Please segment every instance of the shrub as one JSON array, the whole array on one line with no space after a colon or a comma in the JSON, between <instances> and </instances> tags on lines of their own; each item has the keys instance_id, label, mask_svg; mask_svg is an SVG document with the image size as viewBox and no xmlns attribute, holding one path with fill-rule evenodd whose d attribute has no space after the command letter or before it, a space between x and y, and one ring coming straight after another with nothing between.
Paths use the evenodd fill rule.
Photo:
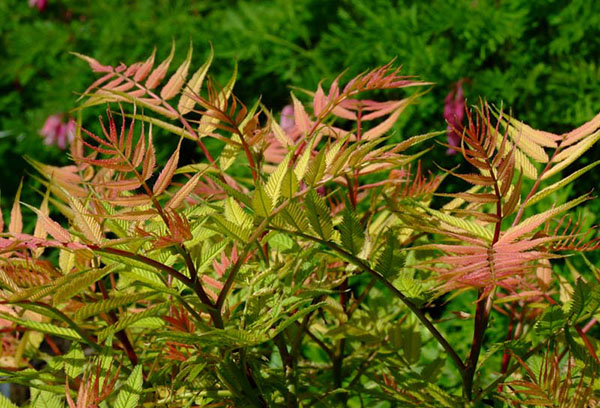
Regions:
<instances>
[{"instance_id":1,"label":"shrub","mask_svg":"<svg viewBox=\"0 0 600 408\"><path fill-rule=\"evenodd\" d=\"M233 93L235 74L222 86L207 75L212 58L192 71L190 46L187 58L168 76L174 50L159 64L154 53L144 61L113 67L81 55L100 76L84 93L78 111L108 106L97 133L79 125L71 150L73 165L57 167L30 160L42 176L46 192L40 208L26 207L38 217L34 234L25 234L18 192L6 232L0 240L2 300L0 316L16 344L10 362L0 369L10 382L31 387L31 406L170 406L427 406L526 405L597 406L597 357L591 333L600 302L597 269L591 264L573 280L555 278L554 269L567 255L596 250L600 243L571 216L572 209L590 198L589 193L564 203L554 203L553 193L597 166L593 163L556 182L548 181L583 155L599 139L600 116L562 136L535 130L485 102L467 111L459 147L469 171L424 175L418 160L428 153L440 132L418 135L390 144L390 130L408 105L420 96L425 85L388 64L342 82L342 77L308 95L308 104L292 94L294 123L281 126L272 112L258 102L248 108ZM176 146L163 167L156 168L155 134L168 133ZM445 176L461 178L470 188L458 193L435 195ZM196 145L203 160L183 165L179 156ZM431 308L439 301L449 303L441 320ZM414 91L403 99L385 99L386 92ZM525 179L532 181L532 189L521 190ZM63 351L56 339L71 343ZM42 337L51 350L41 352Z\"/></svg>"}]
</instances>

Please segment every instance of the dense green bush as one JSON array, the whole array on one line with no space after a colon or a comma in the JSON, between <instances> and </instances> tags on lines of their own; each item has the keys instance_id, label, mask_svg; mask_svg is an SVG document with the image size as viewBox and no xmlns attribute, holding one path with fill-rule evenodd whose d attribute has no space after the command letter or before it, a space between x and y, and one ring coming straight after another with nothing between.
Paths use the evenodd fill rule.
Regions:
<instances>
[{"instance_id":1,"label":"dense green bush","mask_svg":"<svg viewBox=\"0 0 600 408\"><path fill-rule=\"evenodd\" d=\"M274 110L289 103L287 86L298 86L312 90L322 78L332 79L345 66L353 75L396 58L406 74L415 74L437 85L421 99L419 108L398 123L399 136L445 128L442 114L444 97L453 83L462 78L467 78L466 97L473 102L482 95L495 104L505 103L515 114L535 127L561 132L588 121L600 106L597 56L600 52L600 3L586 0L563 1L555 0L442 0L436 1L358 0L176 1L137 0L130 2L111 0L84 2L73 0L51 0L42 13L21 0L4 0L0 5L0 140L0 162L12 164L0 168L0 188L6 197L13 196L26 166L21 155L65 163L57 149L40 145L38 133L48 115L67 111L73 107L73 92L83 92L91 77L83 64L70 55L70 51L90 54L115 64L125 57L139 59L150 47L174 37L178 44L178 57L182 58L190 38L198 49L207 51L209 42L213 42L218 62L214 76L225 82L236 57L240 68L239 97L249 103L259 95ZM433 157L439 162L445 159L441 149ZM587 192L599 179L592 176L593 185L581 187ZM3 198L4 209L10 204Z\"/></svg>"}]
</instances>

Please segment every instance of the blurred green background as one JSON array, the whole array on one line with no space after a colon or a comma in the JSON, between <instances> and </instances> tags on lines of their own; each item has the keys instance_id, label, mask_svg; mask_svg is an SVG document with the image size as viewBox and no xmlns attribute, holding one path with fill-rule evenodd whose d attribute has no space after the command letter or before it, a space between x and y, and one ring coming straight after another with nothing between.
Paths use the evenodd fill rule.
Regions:
<instances>
[{"instance_id":1,"label":"blurred green background","mask_svg":"<svg viewBox=\"0 0 600 408\"><path fill-rule=\"evenodd\" d=\"M587 0L274 0L237 1L231 0L50 0L43 10L28 6L26 0L1 0L0 5L0 185L3 212L7 213L20 180L29 170L22 156L26 155L45 162L68 163L67 154L55 146L45 146L39 132L47 117L73 108L77 97L95 78L87 64L68 53L73 51L89 55L106 64L129 63L146 58L156 45L159 60L168 54L172 38L177 42L176 62L183 59L190 40L194 43L194 65L199 66L213 43L215 53L212 74L224 84L236 60L240 66L236 94L249 105L261 94L264 103L276 112L289 102L290 85L313 90L321 79L330 80L347 67L351 75L396 59L406 73L437 84L397 124L397 138L446 128L443 113L444 98L459 79L466 78L465 95L472 104L480 97L511 108L514 115L535 127L561 133L591 119L600 109L600 94L598 58L600 54L600 2ZM459 162L458 156L445 156L445 148L439 146L431 158L448 168ZM592 174L576 187L581 193L594 189L600 178ZM578 166L583 166L599 154L596 146ZM30 188L21 201L38 201ZM156 144L166 146L167 140L158 140ZM434 168L431 160L426 167Z\"/></svg>"}]
</instances>

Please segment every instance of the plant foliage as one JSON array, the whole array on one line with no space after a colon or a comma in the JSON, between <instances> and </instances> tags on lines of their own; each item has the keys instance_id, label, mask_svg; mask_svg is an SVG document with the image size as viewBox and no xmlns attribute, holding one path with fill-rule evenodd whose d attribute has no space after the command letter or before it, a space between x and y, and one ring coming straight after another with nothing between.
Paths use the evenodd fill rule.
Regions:
<instances>
[{"instance_id":1,"label":"plant foliage","mask_svg":"<svg viewBox=\"0 0 600 408\"><path fill-rule=\"evenodd\" d=\"M294 125L286 130L260 101L248 107L234 95L235 72L223 86L208 74L213 56L194 69L191 45L185 59L173 68L175 47L161 63L154 52L142 61L112 66L79 54L99 76L81 96L79 110L106 109L96 133L80 123L71 151L72 164L61 168L31 160L45 190L42 206L23 208L18 193L0 241L1 316L11 336L0 371L13 383L31 386L31 403L74 407L195 406L474 406L481 404L596 406L598 357L591 331L600 302L597 269L592 265L572 282L555 276L555 269L570 262L566 256L597 250L600 241L574 218L571 209L591 198L588 194L559 204L550 200L552 194L594 167L574 171L560 182L549 182L551 176L567 169L599 140L600 117L562 135L535 130L483 101L469 111L460 146L466 172L448 170L442 175L425 174L418 159L434 147L439 131L390 142L393 125L422 91L398 99L384 99L412 88L424 91L429 84L404 75L389 63L346 80L340 74L331 84L293 95ZM447 321L472 320L472 339L467 348L450 340ZM461 302L474 292L467 309L439 321L429 309L435 301ZM154 135L158 130L170 134L173 146L165 165L157 165ZM450 194L435 193L446 175L470 184L464 191ZM191 164L180 163L181 151L196 148L199 159ZM37 219L34 233L23 233L23 214ZM509 319L509 331L498 338L497 319ZM531 213L531 202L546 205L541 213ZM68 340L71 348L61 351L58 339ZM530 191L521 191L525 178L534 184ZM52 352L42 352L42 341Z\"/></svg>"}]
</instances>

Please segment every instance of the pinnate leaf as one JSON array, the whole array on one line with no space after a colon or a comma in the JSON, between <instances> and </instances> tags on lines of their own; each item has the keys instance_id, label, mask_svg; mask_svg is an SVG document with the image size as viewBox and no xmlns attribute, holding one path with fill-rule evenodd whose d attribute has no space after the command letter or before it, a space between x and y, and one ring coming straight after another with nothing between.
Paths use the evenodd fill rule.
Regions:
<instances>
[{"instance_id":1,"label":"pinnate leaf","mask_svg":"<svg viewBox=\"0 0 600 408\"><path fill-rule=\"evenodd\" d=\"M311 121L302 104L295 96L292 92L292 97L294 109L295 123L299 130L307 135L311 129Z\"/></svg>"},{"instance_id":2,"label":"pinnate leaf","mask_svg":"<svg viewBox=\"0 0 600 408\"><path fill-rule=\"evenodd\" d=\"M116 270L116 266L109 266L99 269L94 269L90 271L86 271L67 281L58 288L54 295L53 301L55 305L62 303L89 288L90 285L101 279L108 274Z\"/></svg>"},{"instance_id":3,"label":"pinnate leaf","mask_svg":"<svg viewBox=\"0 0 600 408\"><path fill-rule=\"evenodd\" d=\"M162 89L160 95L164 100L168 100L172 98L178 94L186 80L189 68L191 61L193 50L191 42L190 44L188 53L185 61L180 65L176 71L171 77L167 83Z\"/></svg>"},{"instance_id":4,"label":"pinnate leaf","mask_svg":"<svg viewBox=\"0 0 600 408\"><path fill-rule=\"evenodd\" d=\"M347 208L343 211L343 218L342 222L339 226L340 233L342 244L348 251L354 255L358 254L361 250L364 242L364 230L354 212Z\"/></svg>"},{"instance_id":5,"label":"pinnate leaf","mask_svg":"<svg viewBox=\"0 0 600 408\"><path fill-rule=\"evenodd\" d=\"M69 378L74 379L78 377L84 370L84 365L86 361L84 354L81 348L76 344L74 344L69 352L65 354L63 359L65 372Z\"/></svg>"},{"instance_id":6,"label":"pinnate leaf","mask_svg":"<svg viewBox=\"0 0 600 408\"><path fill-rule=\"evenodd\" d=\"M36 228L37 230L37 224L41 225L45 232L49 234L55 239L60 242L66 243L72 240L70 233L64 229L61 225L51 219L47 214L36 208L26 204L26 206L36 213L38 217Z\"/></svg>"},{"instance_id":7,"label":"pinnate leaf","mask_svg":"<svg viewBox=\"0 0 600 408\"><path fill-rule=\"evenodd\" d=\"M165 206L166 209L175 209L179 207L188 196L192 193L199 181L203 173L197 173L187 181L185 185L180 188L173 196Z\"/></svg>"},{"instance_id":8,"label":"pinnate leaf","mask_svg":"<svg viewBox=\"0 0 600 408\"><path fill-rule=\"evenodd\" d=\"M388 231L386 234L386 238L384 248L380 255L377 258L374 269L385 277L390 279L397 275L398 271L404 265L404 259L397 254L397 251L399 247L398 242L392 231Z\"/></svg>"},{"instance_id":9,"label":"pinnate leaf","mask_svg":"<svg viewBox=\"0 0 600 408\"><path fill-rule=\"evenodd\" d=\"M270 175L268 180L265 186L265 190L267 194L270 198L273 205L277 205L279 198L281 194L282 185L284 181L285 177L288 172L288 166L291 158L291 154L290 152L278 166L274 172Z\"/></svg>"},{"instance_id":10,"label":"pinnate leaf","mask_svg":"<svg viewBox=\"0 0 600 408\"><path fill-rule=\"evenodd\" d=\"M169 185L174 174L177 169L178 164L179 160L179 154L182 140L180 139L179 143L176 149L171 156L165 165L163 169L159 175L153 187L153 194L157 196L163 193Z\"/></svg>"},{"instance_id":11,"label":"pinnate leaf","mask_svg":"<svg viewBox=\"0 0 600 408\"><path fill-rule=\"evenodd\" d=\"M67 197L70 207L73 212L73 221L76 227L83 235L86 239L95 244L99 244L102 240L102 230L100 225L94 217L88 214L88 210L84 206L79 200L80 199L74 197L68 192L65 189L61 188L62 193Z\"/></svg>"},{"instance_id":12,"label":"pinnate leaf","mask_svg":"<svg viewBox=\"0 0 600 408\"><path fill-rule=\"evenodd\" d=\"M134 76L134 81L139 82L143 81L148 75L152 69L154 62L156 53L156 49L155 47L151 55L137 70Z\"/></svg>"},{"instance_id":13,"label":"pinnate leaf","mask_svg":"<svg viewBox=\"0 0 600 408\"><path fill-rule=\"evenodd\" d=\"M324 240L329 240L333 233L333 225L330 212L324 199L313 189L309 191L304 202L306 212L306 216L313 230Z\"/></svg>"},{"instance_id":14,"label":"pinnate leaf","mask_svg":"<svg viewBox=\"0 0 600 408\"><path fill-rule=\"evenodd\" d=\"M6 397L2 394L0 394L0 408L18 408L18 406L14 404Z\"/></svg>"},{"instance_id":15,"label":"pinnate leaf","mask_svg":"<svg viewBox=\"0 0 600 408\"><path fill-rule=\"evenodd\" d=\"M132 371L128 379L122 387L118 395L114 405L115 408L136 408L141 395L143 382L142 371L142 365L137 365Z\"/></svg>"},{"instance_id":16,"label":"pinnate leaf","mask_svg":"<svg viewBox=\"0 0 600 408\"><path fill-rule=\"evenodd\" d=\"M209 56L205 63L196 71L183 90L178 105L178 111L183 115L189 113L194 107L196 103L192 96L199 94L202 84L214 57L214 51L211 44Z\"/></svg>"},{"instance_id":17,"label":"pinnate leaf","mask_svg":"<svg viewBox=\"0 0 600 408\"><path fill-rule=\"evenodd\" d=\"M256 215L267 218L269 216L273 208L273 204L271 199L261 184L258 184L257 188L255 189L252 201L252 207Z\"/></svg>"},{"instance_id":18,"label":"pinnate leaf","mask_svg":"<svg viewBox=\"0 0 600 408\"><path fill-rule=\"evenodd\" d=\"M532 196L526 204L526 208L527 207L536 203L562 188L578 178L590 170L594 168L599 164L600 164L600 160L599 160L574 172L568 176L561 179L555 183L542 189Z\"/></svg>"},{"instance_id":19,"label":"pinnate leaf","mask_svg":"<svg viewBox=\"0 0 600 408\"><path fill-rule=\"evenodd\" d=\"M150 90L155 88L162 80L165 76L167 72L174 55L175 49L175 42L173 42L169 56L151 73L145 83L145 87Z\"/></svg>"},{"instance_id":20,"label":"pinnate leaf","mask_svg":"<svg viewBox=\"0 0 600 408\"><path fill-rule=\"evenodd\" d=\"M546 179L561 171L572 163L593 146L600 138L600 130L599 130L582 140L576 144L571 146L564 150L555 157L551 162L556 163L549 171L543 174L542 179Z\"/></svg>"},{"instance_id":21,"label":"pinnate leaf","mask_svg":"<svg viewBox=\"0 0 600 408\"><path fill-rule=\"evenodd\" d=\"M20 202L19 203L22 187L22 180L17 190L11 212L11 217L9 227L8 229L11 234L21 234L23 227L23 223Z\"/></svg>"}]
</instances>

